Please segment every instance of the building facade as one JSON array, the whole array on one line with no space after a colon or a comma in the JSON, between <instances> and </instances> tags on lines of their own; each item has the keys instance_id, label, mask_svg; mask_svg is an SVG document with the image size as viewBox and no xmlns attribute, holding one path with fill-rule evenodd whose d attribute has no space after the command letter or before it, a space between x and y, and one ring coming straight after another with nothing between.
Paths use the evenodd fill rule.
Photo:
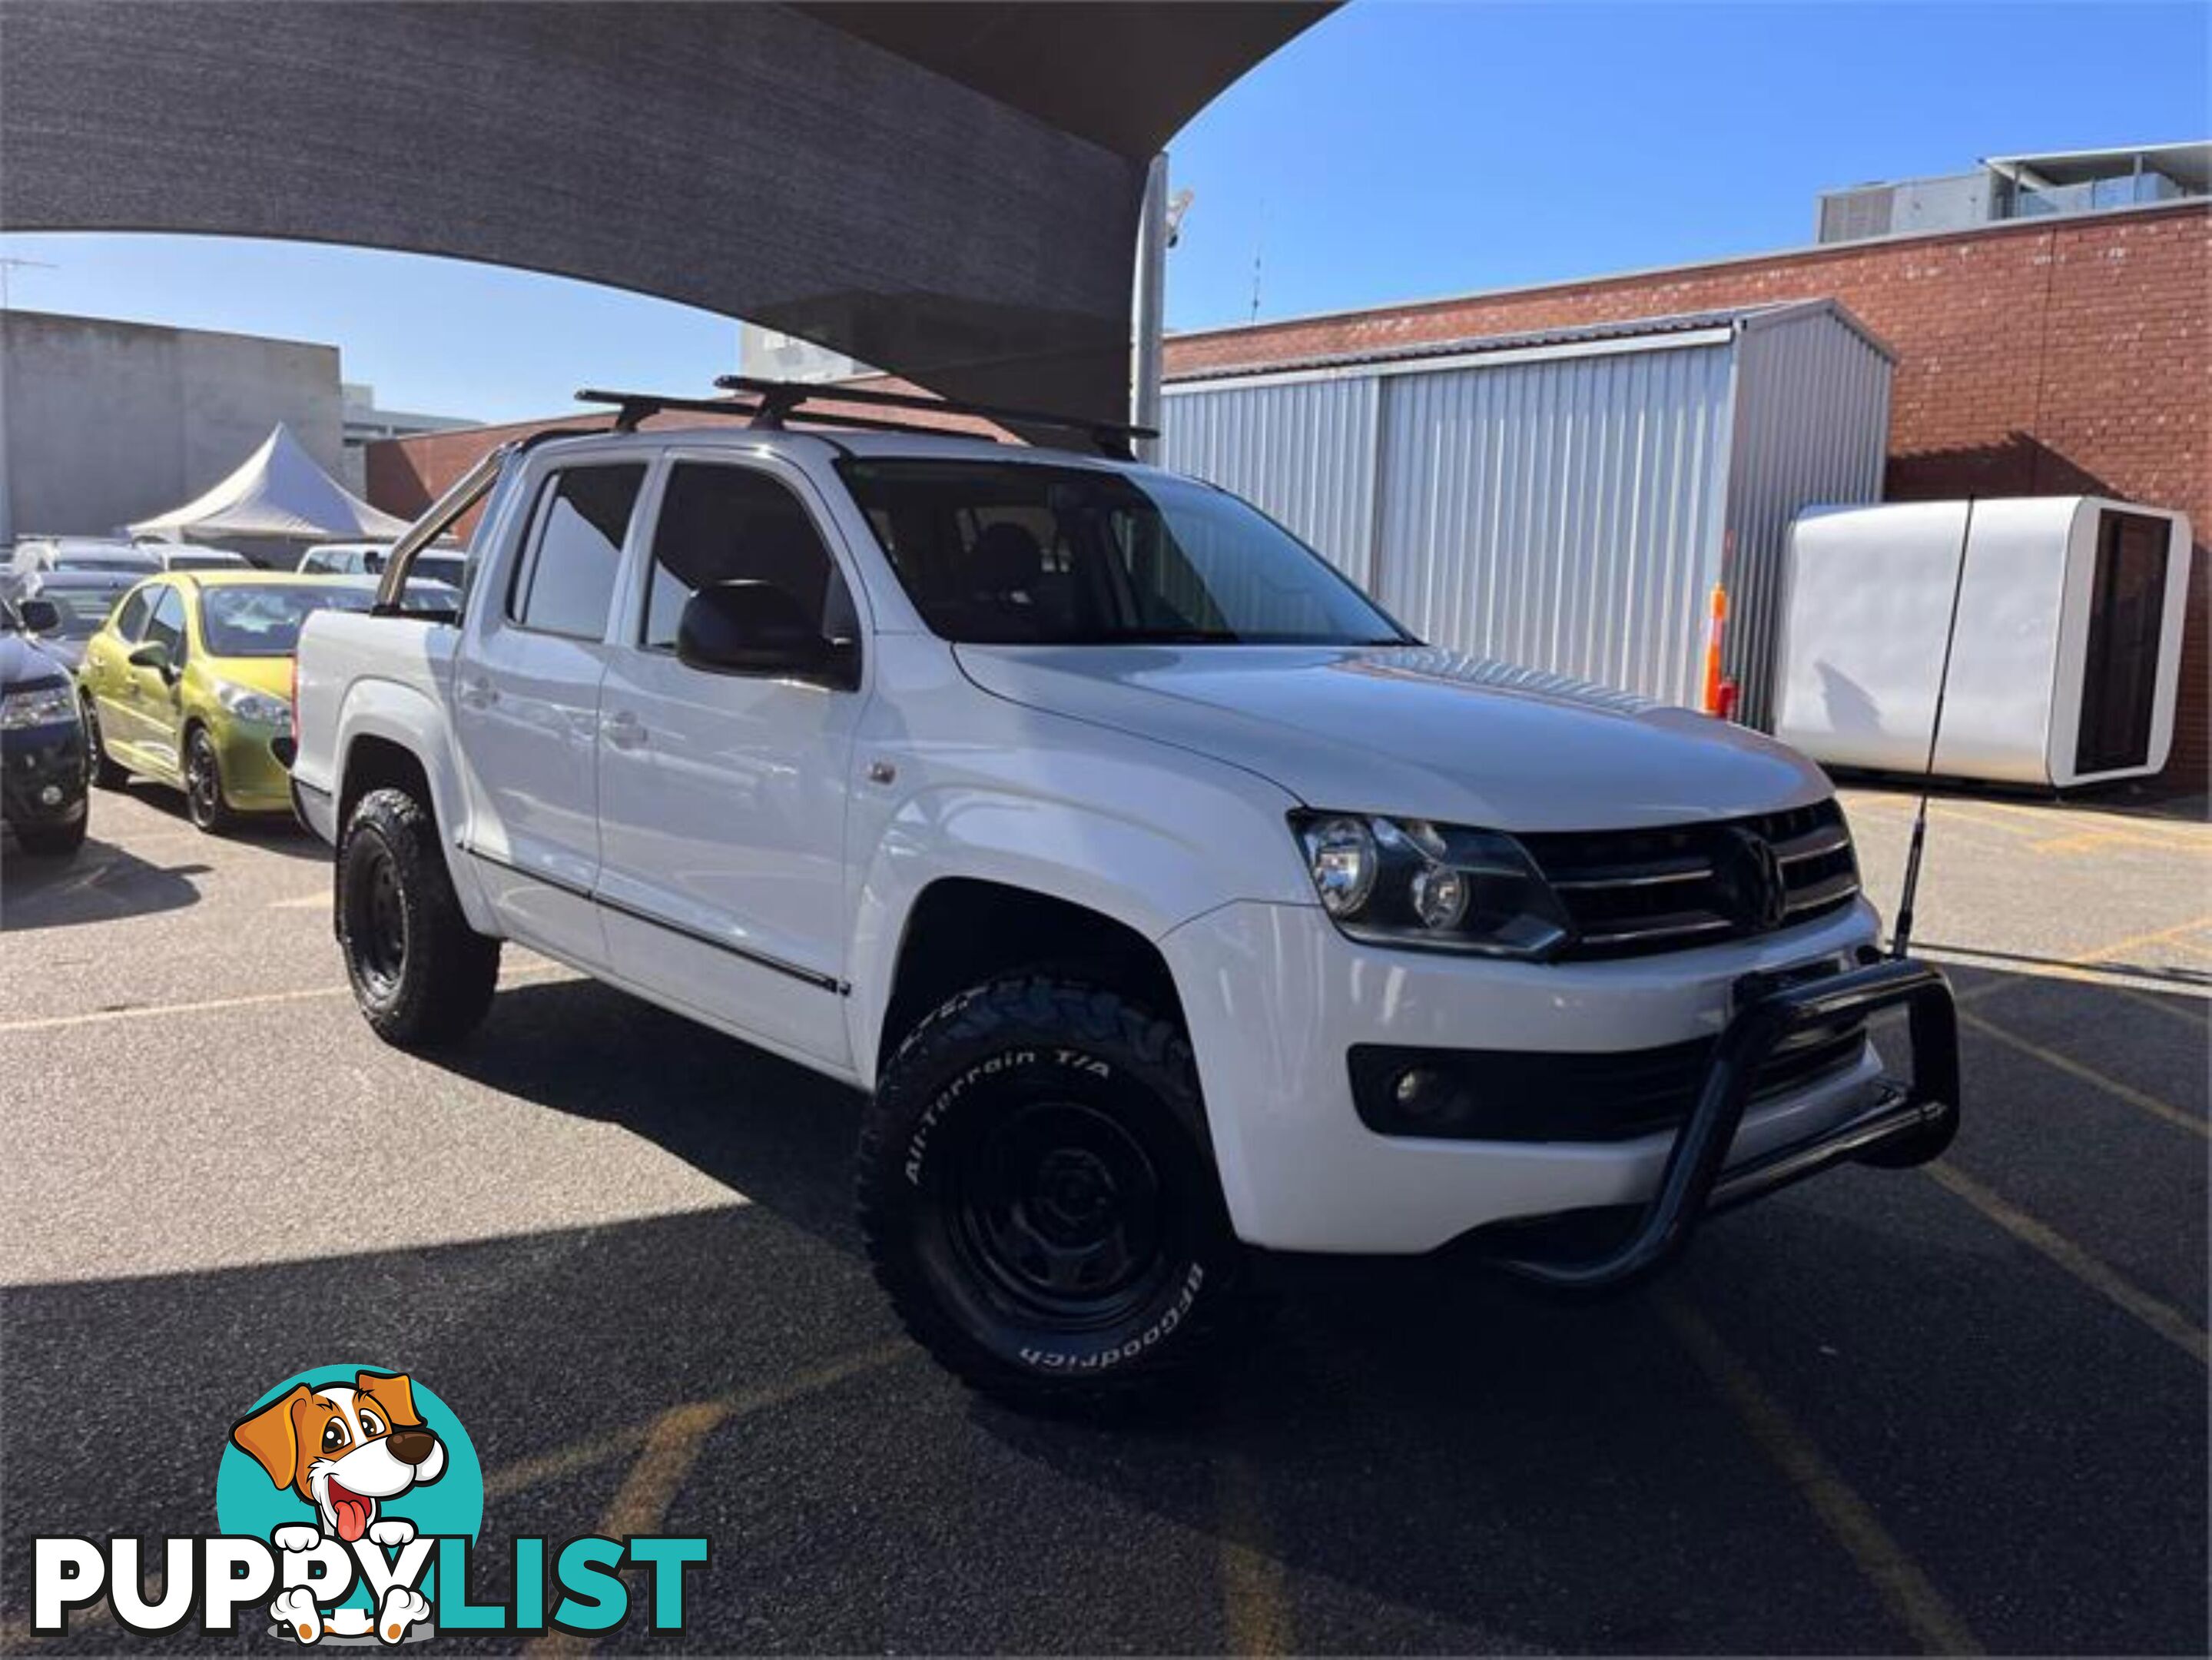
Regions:
<instances>
[{"instance_id":1,"label":"building facade","mask_svg":"<svg viewBox=\"0 0 2212 1660\"><path fill-rule=\"evenodd\" d=\"M1864 323L1895 355L1883 496L1891 501L1984 496L2100 495L2188 513L2195 544L2175 746L2165 780L2175 787L2202 788L2206 779L2212 663L2207 654L2208 538L2212 538L2212 204L2198 199L2064 216L2017 219L1956 231L1859 240L1773 254L1179 335L1167 343L1169 385L1463 339L1792 300L1835 299Z\"/></svg>"},{"instance_id":2,"label":"building facade","mask_svg":"<svg viewBox=\"0 0 2212 1660\"><path fill-rule=\"evenodd\" d=\"M0 543L33 533L104 534L188 501L227 476L283 423L322 466L336 472L342 464L340 366L337 347L308 343L12 309L0 315Z\"/></svg>"}]
</instances>

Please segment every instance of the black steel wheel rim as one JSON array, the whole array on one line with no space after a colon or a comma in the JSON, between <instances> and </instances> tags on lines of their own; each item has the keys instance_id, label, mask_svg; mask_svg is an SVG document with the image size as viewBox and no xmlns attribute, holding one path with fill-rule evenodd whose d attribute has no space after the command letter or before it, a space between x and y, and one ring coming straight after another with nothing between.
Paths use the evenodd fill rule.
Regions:
<instances>
[{"instance_id":1,"label":"black steel wheel rim","mask_svg":"<svg viewBox=\"0 0 2212 1660\"><path fill-rule=\"evenodd\" d=\"M1084 1102L1050 1098L1016 1102L978 1137L948 1198L955 1253L979 1287L1006 1314L1059 1330L1080 1331L1112 1324L1153 1298L1173 1269L1171 1212L1158 1169L1138 1138L1115 1116Z\"/></svg>"},{"instance_id":2,"label":"black steel wheel rim","mask_svg":"<svg viewBox=\"0 0 2212 1660\"><path fill-rule=\"evenodd\" d=\"M396 994L404 974L408 945L407 920L396 864L389 851L380 841L366 838L355 852L346 898L348 935L356 970L371 995L382 1001Z\"/></svg>"},{"instance_id":3,"label":"black steel wheel rim","mask_svg":"<svg viewBox=\"0 0 2212 1660\"><path fill-rule=\"evenodd\" d=\"M186 794L194 819L200 824L211 823L220 805L220 784L218 765L210 740L204 732L196 732L189 746L186 768Z\"/></svg>"}]
</instances>

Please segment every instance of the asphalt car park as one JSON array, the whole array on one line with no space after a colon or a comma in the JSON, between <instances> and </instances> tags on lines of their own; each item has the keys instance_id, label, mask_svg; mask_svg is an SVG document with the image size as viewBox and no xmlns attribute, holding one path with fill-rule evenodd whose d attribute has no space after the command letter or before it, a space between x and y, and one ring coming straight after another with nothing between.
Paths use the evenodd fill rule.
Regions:
<instances>
[{"instance_id":1,"label":"asphalt car park","mask_svg":"<svg viewBox=\"0 0 2212 1660\"><path fill-rule=\"evenodd\" d=\"M486 1578L514 1535L702 1532L714 1546L680 1634L628 1627L602 1645L711 1651L2203 1652L2206 1645L2206 1014L2212 1006L2212 831L2195 816L1946 796L1936 805L1917 934L1959 987L1967 1115L1952 1153L1924 1171L1842 1171L1717 1222L1661 1286L1593 1305L1548 1302L1453 1262L1280 1264L1279 1320L1187 1411L1107 1426L1019 1417L969 1397L901 1337L873 1285L848 1216L856 1100L811 1075L514 951L491 1017L473 1042L435 1063L382 1048L353 1010L331 940L326 851L280 824L203 836L172 794L137 785L95 797L90 842L66 864L1 853L0 1456L6 1648L47 1653L192 1645L82 1618L60 1639L29 1632L21 1566L34 1535L186 1534L210 1529L215 1468L229 1426L276 1378L340 1359L405 1367L462 1414L487 1469ZM1912 799L1862 788L1846 795L1869 892L1893 906Z\"/></svg>"}]
</instances>

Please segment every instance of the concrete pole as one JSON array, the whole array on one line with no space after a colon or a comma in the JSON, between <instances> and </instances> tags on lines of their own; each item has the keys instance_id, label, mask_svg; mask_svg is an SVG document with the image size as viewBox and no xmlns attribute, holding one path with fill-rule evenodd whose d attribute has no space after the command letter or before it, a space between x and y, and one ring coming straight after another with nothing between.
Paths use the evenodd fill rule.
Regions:
<instances>
[{"instance_id":1,"label":"concrete pole","mask_svg":"<svg viewBox=\"0 0 2212 1660\"><path fill-rule=\"evenodd\" d=\"M9 435L6 394L9 359L9 314L4 297L4 290L0 290L0 549L11 545L15 537L12 508L11 477L14 457ZM0 268L0 279L4 279L4 268Z\"/></svg>"},{"instance_id":2,"label":"concrete pole","mask_svg":"<svg viewBox=\"0 0 2212 1660\"><path fill-rule=\"evenodd\" d=\"M1169 157L1164 153L1155 155L1150 163L1138 231L1133 304L1133 342L1131 419L1135 425L1158 429L1161 420L1168 222ZM1158 441L1143 439L1135 445L1138 459L1150 463L1158 460Z\"/></svg>"}]
</instances>

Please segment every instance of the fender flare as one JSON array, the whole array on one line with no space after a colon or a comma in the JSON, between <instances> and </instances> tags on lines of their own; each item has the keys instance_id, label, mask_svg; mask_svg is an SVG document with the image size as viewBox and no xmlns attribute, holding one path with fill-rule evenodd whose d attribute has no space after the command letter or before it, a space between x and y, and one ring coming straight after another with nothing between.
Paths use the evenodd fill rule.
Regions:
<instances>
[{"instance_id":1,"label":"fender flare","mask_svg":"<svg viewBox=\"0 0 2212 1660\"><path fill-rule=\"evenodd\" d=\"M465 824L467 794L457 764L456 737L444 708L423 691L395 679L364 677L348 686L338 714L335 750L339 760L334 781L333 800L343 802L358 740L369 737L388 742L409 753L420 765L429 784L432 810L447 866L466 920L478 932L496 937L501 932L496 917L468 860L459 856L459 836Z\"/></svg>"},{"instance_id":2,"label":"fender flare","mask_svg":"<svg viewBox=\"0 0 2212 1660\"><path fill-rule=\"evenodd\" d=\"M855 895L853 931L848 947L847 1018L855 1073L869 1083L878 1075L882 1026L890 1006L909 921L923 892L943 880L965 879L1018 889L1081 907L1127 927L1153 945L1181 922L1237 895L1219 849L1181 840L1146 820L1079 803L1020 798L985 788L956 786L909 799L883 830ZM1126 879L1130 870L1146 873L1141 888ZM1067 856L1078 848L1093 856L1086 860Z\"/></svg>"}]
</instances>

